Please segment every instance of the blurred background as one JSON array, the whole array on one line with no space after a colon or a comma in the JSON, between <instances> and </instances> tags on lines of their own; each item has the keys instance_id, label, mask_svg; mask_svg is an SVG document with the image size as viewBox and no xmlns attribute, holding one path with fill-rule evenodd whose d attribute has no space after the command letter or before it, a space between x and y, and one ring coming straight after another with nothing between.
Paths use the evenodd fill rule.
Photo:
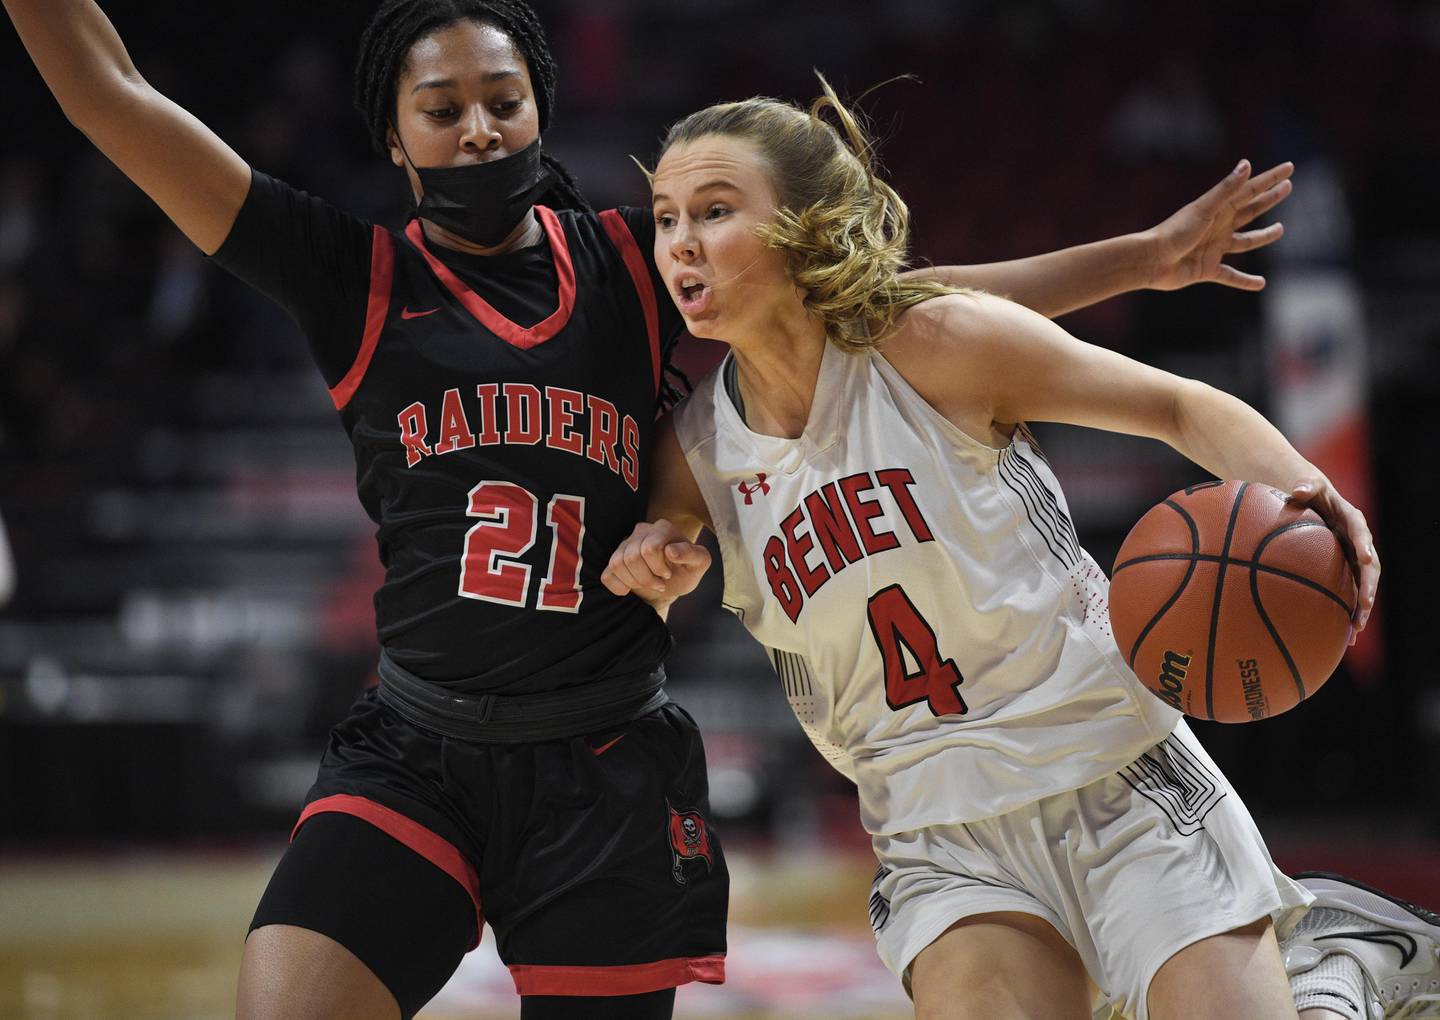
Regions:
<instances>
[{"instance_id":1,"label":"blurred background","mask_svg":"<svg viewBox=\"0 0 1440 1020\"><path fill-rule=\"evenodd\" d=\"M1440 3L1360 0L1178 4L1115 0L901 0L815 4L781 0L540 0L560 69L559 104L545 144L573 169L594 207L647 202L643 179L627 156L651 162L664 126L703 104L761 93L808 102L818 67L850 98L895 75L914 74L864 98L890 177L913 207L916 261L970 263L1017 257L1152 226L1248 157L1259 168L1294 159L1296 192L1278 211L1287 235L1273 248L1235 263L1271 281L1259 296L1212 287L1125 296L1061 320L1075 335L1232 391L1266 412L1369 513L1386 571L1373 625L1321 693L1285 717L1246 727L1194 726L1245 799L1284 867L1337 869L1434 907L1440 904L1440 683L1426 649L1436 570L1440 341ZM283 313L211 265L66 121L6 23L0 42L0 510L14 568L0 573L0 858L0 1017L208 1017L228 1014L244 929L318 762L326 731L370 677L376 653L370 597L379 577L372 526L355 500L351 452L300 334ZM699 719L709 747L714 813L737 873L729 985L681 990L681 1016L906 1016L905 1000L870 948L865 897L872 864L848 786L805 742L767 662L718 602L718 570L699 595L675 609L671 693ZM398 226L409 199L400 174L371 151L349 103L351 60L372 4L332 0L207 5L153 0L104 4L145 77L212 127L255 166L359 215ZM1147 507L1202 474L1158 444L1052 426L1037 430L1064 484L1082 540L1102 565ZM519 1009L488 937L425 1016L512 1017ZM681 356L693 376L715 361L719 349L693 340Z\"/></svg>"}]
</instances>

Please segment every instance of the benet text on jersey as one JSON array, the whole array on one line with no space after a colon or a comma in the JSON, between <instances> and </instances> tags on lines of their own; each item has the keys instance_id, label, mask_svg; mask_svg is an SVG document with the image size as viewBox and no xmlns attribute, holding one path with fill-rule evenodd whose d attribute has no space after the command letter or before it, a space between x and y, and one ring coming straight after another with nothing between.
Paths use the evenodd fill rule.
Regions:
<instances>
[{"instance_id":1,"label":"benet text on jersey","mask_svg":"<svg viewBox=\"0 0 1440 1020\"><path fill-rule=\"evenodd\" d=\"M886 491L899 517L903 518L913 539L919 543L934 541L934 534L910 491L917 481L906 467L889 469L860 472L829 482L806 494L780 522L779 533L769 536L762 553L768 586L792 622L797 622L807 599L817 593L831 577L860 559L900 547L901 541L895 530L887 529L877 518L895 519L880 497Z\"/></svg>"}]
</instances>

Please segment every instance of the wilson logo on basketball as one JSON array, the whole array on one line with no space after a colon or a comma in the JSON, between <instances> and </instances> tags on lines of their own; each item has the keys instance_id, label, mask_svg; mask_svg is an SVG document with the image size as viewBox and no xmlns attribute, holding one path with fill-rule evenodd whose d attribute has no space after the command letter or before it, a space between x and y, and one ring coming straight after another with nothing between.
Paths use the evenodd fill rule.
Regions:
<instances>
[{"instance_id":1,"label":"wilson logo on basketball","mask_svg":"<svg viewBox=\"0 0 1440 1020\"><path fill-rule=\"evenodd\" d=\"M764 495L768 494L771 486L766 481L767 474L762 472L757 474L755 483L742 482L737 485L737 490L745 497L744 504L748 506L753 504L753 495L757 493Z\"/></svg>"},{"instance_id":2,"label":"wilson logo on basketball","mask_svg":"<svg viewBox=\"0 0 1440 1020\"><path fill-rule=\"evenodd\" d=\"M683 886L689 883L682 866L688 861L699 860L704 862L707 872L711 869L713 862L709 833L703 817L696 811L678 812L667 803L669 813L668 830L673 861L672 876L677 884Z\"/></svg>"},{"instance_id":3,"label":"wilson logo on basketball","mask_svg":"<svg viewBox=\"0 0 1440 1020\"><path fill-rule=\"evenodd\" d=\"M1180 696L1189 666L1192 660L1192 656L1183 656L1175 652L1166 650L1158 679L1158 695L1175 709L1183 711Z\"/></svg>"}]
</instances>

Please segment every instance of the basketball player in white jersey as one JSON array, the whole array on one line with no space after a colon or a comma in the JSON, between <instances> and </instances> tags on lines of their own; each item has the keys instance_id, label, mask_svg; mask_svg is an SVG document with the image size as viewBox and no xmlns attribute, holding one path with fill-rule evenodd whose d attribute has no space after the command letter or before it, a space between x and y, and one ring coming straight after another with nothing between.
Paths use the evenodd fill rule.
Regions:
<instances>
[{"instance_id":1,"label":"basketball player in white jersey","mask_svg":"<svg viewBox=\"0 0 1440 1020\"><path fill-rule=\"evenodd\" d=\"M693 543L703 525L718 535L725 571L724 602L769 650L796 714L817 748L859 787L861 812L881 865L870 907L881 955L912 992L918 1017L1091 1017L1092 995L1135 1018L1272 1018L1297 1015L1276 939L1316 897L1276 870L1243 804L1177 715L1145 690L1124 664L1108 632L1105 576L1078 544L1057 482L1019 421L1058 420L1161 438L1219 477L1245 477L1290 492L1322 514L1352 550L1360 587L1357 632L1372 609L1379 567L1363 517L1257 413L1231 397L1078 342L1040 316L997 298L899 277L906 235L906 207L865 162L866 140L827 86L826 95L850 143L817 116L767 99L713 107L680 122L667 137L653 182L657 262L692 333L729 342L732 352L661 429L650 508L656 524L641 525L610 561L606 586L664 605L694 587L709 555ZM1366 1002L1420 954L1378 975L1354 965L1374 931L1390 923L1427 952L1412 974L1434 965L1440 920L1415 911L1362 909L1357 886L1332 882L1326 907L1342 908L1347 967L1306 1004L1305 1017L1365 1017ZM1296 969L1317 972L1329 946L1317 940L1290 946ZM1328 1005L1349 978L1361 986L1340 1009ZM1396 988L1385 1001L1397 1010L1419 1000Z\"/></svg>"}]
</instances>

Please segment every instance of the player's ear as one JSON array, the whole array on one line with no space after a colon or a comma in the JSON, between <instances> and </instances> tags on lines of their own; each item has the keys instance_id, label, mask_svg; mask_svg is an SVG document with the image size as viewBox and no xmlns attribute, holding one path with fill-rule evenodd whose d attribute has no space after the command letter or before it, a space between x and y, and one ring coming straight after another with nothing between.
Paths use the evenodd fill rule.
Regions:
<instances>
[{"instance_id":1,"label":"player's ear","mask_svg":"<svg viewBox=\"0 0 1440 1020\"><path fill-rule=\"evenodd\" d=\"M405 164L404 154L400 145L396 129L392 123L387 129L386 139L390 157L395 166L403 168Z\"/></svg>"}]
</instances>

